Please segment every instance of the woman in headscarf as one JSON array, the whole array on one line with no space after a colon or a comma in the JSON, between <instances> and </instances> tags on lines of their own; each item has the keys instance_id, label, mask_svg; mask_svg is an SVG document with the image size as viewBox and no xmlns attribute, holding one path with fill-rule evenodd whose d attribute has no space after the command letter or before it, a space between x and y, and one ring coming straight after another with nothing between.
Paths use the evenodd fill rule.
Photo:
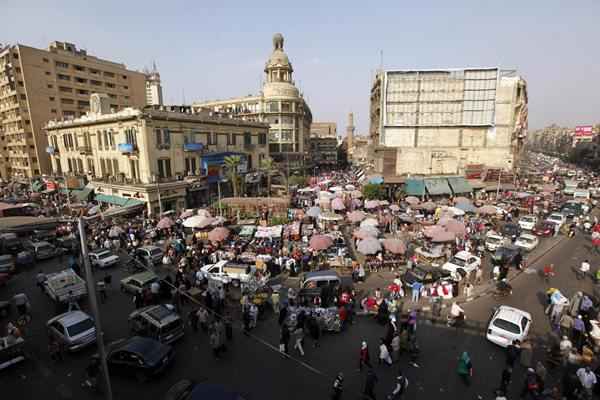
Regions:
<instances>
[{"instance_id":1,"label":"woman in headscarf","mask_svg":"<svg viewBox=\"0 0 600 400\"><path fill-rule=\"evenodd\" d=\"M458 374L466 385L470 387L470 379L472 376L472 364L469 355L465 350L462 354L459 360L457 371Z\"/></svg>"}]
</instances>

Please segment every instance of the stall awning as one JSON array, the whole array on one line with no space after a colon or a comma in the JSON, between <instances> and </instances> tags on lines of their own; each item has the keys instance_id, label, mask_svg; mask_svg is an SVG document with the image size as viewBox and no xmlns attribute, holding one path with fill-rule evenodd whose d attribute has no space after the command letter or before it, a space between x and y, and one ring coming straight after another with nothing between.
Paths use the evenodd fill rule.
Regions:
<instances>
[{"instance_id":1,"label":"stall awning","mask_svg":"<svg viewBox=\"0 0 600 400\"><path fill-rule=\"evenodd\" d=\"M31 186L33 191L36 192L40 192L44 189L45 185L43 182L39 181L34 181Z\"/></svg>"},{"instance_id":2,"label":"stall awning","mask_svg":"<svg viewBox=\"0 0 600 400\"><path fill-rule=\"evenodd\" d=\"M127 201L125 205L126 207L137 206L145 204L145 202L137 199L135 199L129 198L131 199L126 199Z\"/></svg>"},{"instance_id":3,"label":"stall awning","mask_svg":"<svg viewBox=\"0 0 600 400\"><path fill-rule=\"evenodd\" d=\"M406 179L405 184L405 188L404 190L407 195L416 196L423 196L425 193L425 185L423 179Z\"/></svg>"},{"instance_id":4,"label":"stall awning","mask_svg":"<svg viewBox=\"0 0 600 400\"><path fill-rule=\"evenodd\" d=\"M453 193L456 194L471 193L473 189L466 179L463 177L448 177L447 180L451 188Z\"/></svg>"},{"instance_id":5,"label":"stall awning","mask_svg":"<svg viewBox=\"0 0 600 400\"><path fill-rule=\"evenodd\" d=\"M89 196L94 189L94 188L90 186L87 186L82 189L78 190L79 189L72 190L71 193L80 201L87 201L89 197Z\"/></svg>"},{"instance_id":6,"label":"stall awning","mask_svg":"<svg viewBox=\"0 0 600 400\"><path fill-rule=\"evenodd\" d=\"M446 178L429 178L425 180L425 185L427 192L431 195L442 195L446 194L451 195L452 193L449 186Z\"/></svg>"},{"instance_id":7,"label":"stall awning","mask_svg":"<svg viewBox=\"0 0 600 400\"><path fill-rule=\"evenodd\" d=\"M124 198L119 196L100 194L96 194L95 199L100 202L112 204L114 205L125 206L130 199Z\"/></svg>"}]
</instances>

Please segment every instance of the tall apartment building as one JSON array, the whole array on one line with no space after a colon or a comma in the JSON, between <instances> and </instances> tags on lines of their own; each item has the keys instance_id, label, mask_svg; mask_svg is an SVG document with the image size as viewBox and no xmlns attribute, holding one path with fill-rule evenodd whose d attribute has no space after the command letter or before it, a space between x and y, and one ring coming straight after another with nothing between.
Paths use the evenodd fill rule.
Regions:
<instances>
[{"instance_id":1,"label":"tall apartment building","mask_svg":"<svg viewBox=\"0 0 600 400\"><path fill-rule=\"evenodd\" d=\"M49 139L53 170L59 175L87 177L96 193L96 199L102 202L117 205L144 202L150 213L157 213L161 210L180 210L186 207L196 207L207 201L211 183L215 190L224 173L225 158L234 154L242 159L238 169L241 173L257 169L263 159L268 158L268 125L216 115L206 112L192 114L191 107L167 106L147 107L143 109L128 108L114 113L106 104L106 95L92 94L92 112L76 119L50 121L45 128Z\"/></svg>"},{"instance_id":2,"label":"tall apartment building","mask_svg":"<svg viewBox=\"0 0 600 400\"><path fill-rule=\"evenodd\" d=\"M314 167L329 169L336 166L338 162L338 154L337 147L338 143L337 134L337 124L334 122L313 122L311 125L310 141L311 147L311 157Z\"/></svg>"},{"instance_id":3,"label":"tall apartment building","mask_svg":"<svg viewBox=\"0 0 600 400\"><path fill-rule=\"evenodd\" d=\"M51 43L47 49L39 49L19 44L0 49L0 133L2 154L0 158L0 175L4 178L10 177L22 178L51 173L50 159L46 151L48 144L47 138L42 132L42 127L50 120L61 118L75 118L83 116L90 108L89 98L91 93L105 93L110 100L110 107L119 110L129 107L142 107L146 105L145 74L127 69L125 65L101 59L91 55L70 43L56 41Z\"/></svg>"},{"instance_id":4,"label":"tall apartment building","mask_svg":"<svg viewBox=\"0 0 600 400\"><path fill-rule=\"evenodd\" d=\"M153 67L151 71L145 71L146 77L146 105L163 105L163 97L161 81L160 75L158 71L155 63L153 63Z\"/></svg>"},{"instance_id":5,"label":"tall apartment building","mask_svg":"<svg viewBox=\"0 0 600 400\"><path fill-rule=\"evenodd\" d=\"M230 114L246 120L265 122L270 125L269 133L270 155L274 160L282 165L289 165L289 170L298 170L311 167L312 160L309 154L310 148L310 131L312 120L312 113L306 101L296 86L292 78L294 70L290 61L283 49L284 39L282 35L278 33L273 36L273 51L264 68L265 80L260 94L224 100L197 102L191 104L195 111L206 110Z\"/></svg>"},{"instance_id":6,"label":"tall apartment building","mask_svg":"<svg viewBox=\"0 0 600 400\"><path fill-rule=\"evenodd\" d=\"M371 91L371 112L370 135L375 151L375 169L386 175L422 174L427 175L452 174L463 174L469 164L483 164L489 167L511 170L517 169L527 131L527 84L515 71L502 70L498 68L466 68L461 69L409 70L391 70L378 72Z\"/></svg>"}]
</instances>

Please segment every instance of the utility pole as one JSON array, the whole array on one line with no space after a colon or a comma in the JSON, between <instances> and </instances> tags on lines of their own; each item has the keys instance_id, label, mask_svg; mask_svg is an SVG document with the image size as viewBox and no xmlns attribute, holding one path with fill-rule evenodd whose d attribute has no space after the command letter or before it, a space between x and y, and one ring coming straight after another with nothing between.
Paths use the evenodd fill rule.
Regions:
<instances>
[{"instance_id":1,"label":"utility pole","mask_svg":"<svg viewBox=\"0 0 600 400\"><path fill-rule=\"evenodd\" d=\"M102 329L96 294L96 287L94 278L92 274L88 252L86 235L83 218L78 218L78 228L81 246L81 254L84 266L89 300L94 318L97 337L97 345L100 357L101 366L106 387L106 400L113 400L112 389L106 359L106 353L104 345L104 333Z\"/></svg>"}]
</instances>

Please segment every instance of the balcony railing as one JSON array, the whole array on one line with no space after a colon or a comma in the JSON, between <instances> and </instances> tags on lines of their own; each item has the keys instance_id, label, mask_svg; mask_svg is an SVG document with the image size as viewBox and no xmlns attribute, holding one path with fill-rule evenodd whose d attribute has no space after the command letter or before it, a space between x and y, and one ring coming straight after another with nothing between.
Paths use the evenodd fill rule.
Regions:
<instances>
[{"instance_id":1,"label":"balcony railing","mask_svg":"<svg viewBox=\"0 0 600 400\"><path fill-rule=\"evenodd\" d=\"M118 145L118 149L120 153L125 154L132 154L136 152L137 152L137 148L134 144L130 143L121 143Z\"/></svg>"},{"instance_id":2,"label":"balcony railing","mask_svg":"<svg viewBox=\"0 0 600 400\"><path fill-rule=\"evenodd\" d=\"M81 154L90 154L92 153L91 146L83 145L79 145L81 146L77 146L77 151Z\"/></svg>"},{"instance_id":3,"label":"balcony railing","mask_svg":"<svg viewBox=\"0 0 600 400\"><path fill-rule=\"evenodd\" d=\"M184 142L183 147L184 152L199 152L203 151L205 147L203 143L185 143Z\"/></svg>"}]
</instances>

